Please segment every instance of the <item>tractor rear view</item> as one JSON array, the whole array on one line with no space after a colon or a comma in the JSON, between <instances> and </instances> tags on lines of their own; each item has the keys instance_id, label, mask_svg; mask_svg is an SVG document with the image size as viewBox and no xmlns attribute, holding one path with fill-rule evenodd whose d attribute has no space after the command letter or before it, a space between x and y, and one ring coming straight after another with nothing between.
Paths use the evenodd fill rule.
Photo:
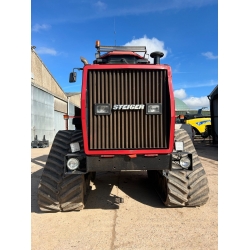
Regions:
<instances>
[{"instance_id":1,"label":"tractor rear view","mask_svg":"<svg viewBox=\"0 0 250 250\"><path fill-rule=\"evenodd\" d=\"M81 57L83 67L74 69L70 76L69 82L75 82L77 75L76 70L82 70L81 117L73 119L76 130L62 130L57 133L54 140L43 171L38 189L38 203L41 211L63 211L80 210L84 208L88 191L90 187L90 183L95 181L96 172L105 171L127 171L136 170L147 171L148 177L163 203L168 207L192 207L204 205L208 200L209 189L206 174L190 137L186 131L182 129L175 130L175 103L173 91L171 67L165 64L160 64L160 58L165 54L157 51L150 54L154 61L153 65L149 62L146 47L142 46L101 46L99 41L96 41L96 59L90 65L85 58Z\"/></svg>"}]
</instances>

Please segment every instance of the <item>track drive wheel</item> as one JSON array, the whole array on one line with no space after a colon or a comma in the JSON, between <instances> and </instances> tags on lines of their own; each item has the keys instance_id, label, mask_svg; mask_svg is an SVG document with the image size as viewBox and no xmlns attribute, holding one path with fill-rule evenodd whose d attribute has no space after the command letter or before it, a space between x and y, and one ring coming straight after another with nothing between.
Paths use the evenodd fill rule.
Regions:
<instances>
[{"instance_id":1,"label":"track drive wheel","mask_svg":"<svg viewBox=\"0 0 250 250\"><path fill-rule=\"evenodd\" d=\"M192 153L193 157L193 171L183 169L176 163L172 161L172 170L167 171L163 175L162 171L150 170L148 172L148 176L156 190L166 207L188 207L199 206L203 205L208 201L209 197L209 191L208 182L205 171L201 163L192 141L186 131L181 129L175 131L175 140L184 142L184 151Z\"/></svg>"},{"instance_id":2,"label":"track drive wheel","mask_svg":"<svg viewBox=\"0 0 250 250\"><path fill-rule=\"evenodd\" d=\"M42 174L38 188L38 204L41 211L51 212L62 211L80 210L84 208L84 195L85 181L84 174L80 174L64 175L64 156L70 152L70 143L75 142L80 142L81 152L83 152L83 148L82 131L72 130L68 130L64 131L62 130L57 133L55 137L45 166Z\"/></svg>"}]
</instances>

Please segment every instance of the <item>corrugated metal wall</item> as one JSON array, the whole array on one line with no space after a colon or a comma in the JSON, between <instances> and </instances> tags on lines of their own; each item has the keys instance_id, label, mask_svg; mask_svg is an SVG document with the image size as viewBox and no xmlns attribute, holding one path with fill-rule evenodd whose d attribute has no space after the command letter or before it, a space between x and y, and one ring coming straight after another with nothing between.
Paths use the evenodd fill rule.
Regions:
<instances>
[{"instance_id":1,"label":"corrugated metal wall","mask_svg":"<svg viewBox=\"0 0 250 250\"><path fill-rule=\"evenodd\" d=\"M66 122L63 117L64 114L67 114L67 102L64 102L56 98L52 95L38 88L31 86L31 140L32 142L37 134L37 140L42 140L44 135L45 135L46 140L49 140L49 144L51 145L57 132L60 130L66 130ZM74 117L75 113L75 106L69 102L69 115ZM69 119L69 123L68 130L75 130L75 125L72 124L72 119ZM60 109L65 112L57 111Z\"/></svg>"},{"instance_id":2,"label":"corrugated metal wall","mask_svg":"<svg viewBox=\"0 0 250 250\"><path fill-rule=\"evenodd\" d=\"M31 141L35 140L34 139L34 136L37 135L38 140L42 140L44 135L45 135L46 140L49 140L50 144L54 137L54 97L44 91L37 88L33 86L31 86Z\"/></svg>"},{"instance_id":3,"label":"corrugated metal wall","mask_svg":"<svg viewBox=\"0 0 250 250\"><path fill-rule=\"evenodd\" d=\"M52 75L39 57L33 49L31 49L31 142L37 134L37 140L42 140L44 135L51 145L54 139L56 133L60 130L66 130L66 122L63 117L63 115L68 113L68 100L67 96L62 89L59 84ZM71 101L69 108L69 115L74 116L75 114L75 106L79 108L80 106L80 100L81 94L77 93L70 97ZM70 119L68 129L73 130L76 128L72 123L72 119Z\"/></svg>"},{"instance_id":4,"label":"corrugated metal wall","mask_svg":"<svg viewBox=\"0 0 250 250\"><path fill-rule=\"evenodd\" d=\"M60 112L55 110L54 113L54 120L55 134L56 136L56 133L60 130L65 130L66 128L66 122L63 117L64 113Z\"/></svg>"},{"instance_id":5,"label":"corrugated metal wall","mask_svg":"<svg viewBox=\"0 0 250 250\"><path fill-rule=\"evenodd\" d=\"M75 114L75 106L70 103L69 104L69 116L74 116ZM75 130L75 125L72 124L72 119L69 119L69 123L68 128L70 130Z\"/></svg>"}]
</instances>

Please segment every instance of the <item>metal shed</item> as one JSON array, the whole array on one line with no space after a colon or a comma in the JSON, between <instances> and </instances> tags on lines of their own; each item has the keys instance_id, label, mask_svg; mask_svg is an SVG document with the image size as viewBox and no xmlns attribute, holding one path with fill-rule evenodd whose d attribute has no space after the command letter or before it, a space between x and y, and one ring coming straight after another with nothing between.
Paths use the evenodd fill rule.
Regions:
<instances>
[{"instance_id":1,"label":"metal shed","mask_svg":"<svg viewBox=\"0 0 250 250\"><path fill-rule=\"evenodd\" d=\"M208 96L207 96L210 102L210 108L211 118L212 134L213 140L213 144L218 144L218 84Z\"/></svg>"},{"instance_id":2,"label":"metal shed","mask_svg":"<svg viewBox=\"0 0 250 250\"><path fill-rule=\"evenodd\" d=\"M77 92L73 93L65 93L56 80L42 61L35 51L35 47L33 45L31 48L31 143L37 137L38 140L42 140L44 135L47 140L49 140L50 145L53 141L56 133L60 130L68 129L73 130L75 129L75 125L72 124L72 119L64 120L63 114L68 114L69 116L73 116L78 114L80 109L80 103L81 93Z\"/></svg>"}]
</instances>

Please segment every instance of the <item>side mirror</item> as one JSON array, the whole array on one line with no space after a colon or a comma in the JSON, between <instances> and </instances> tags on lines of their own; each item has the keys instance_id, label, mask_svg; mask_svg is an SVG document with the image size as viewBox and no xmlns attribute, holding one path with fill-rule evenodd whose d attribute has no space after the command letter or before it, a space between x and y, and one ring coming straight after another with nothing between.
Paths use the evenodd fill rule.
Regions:
<instances>
[{"instance_id":1,"label":"side mirror","mask_svg":"<svg viewBox=\"0 0 250 250\"><path fill-rule=\"evenodd\" d=\"M69 81L70 83L75 82L76 82L77 74L76 72L71 72L69 76Z\"/></svg>"}]
</instances>

